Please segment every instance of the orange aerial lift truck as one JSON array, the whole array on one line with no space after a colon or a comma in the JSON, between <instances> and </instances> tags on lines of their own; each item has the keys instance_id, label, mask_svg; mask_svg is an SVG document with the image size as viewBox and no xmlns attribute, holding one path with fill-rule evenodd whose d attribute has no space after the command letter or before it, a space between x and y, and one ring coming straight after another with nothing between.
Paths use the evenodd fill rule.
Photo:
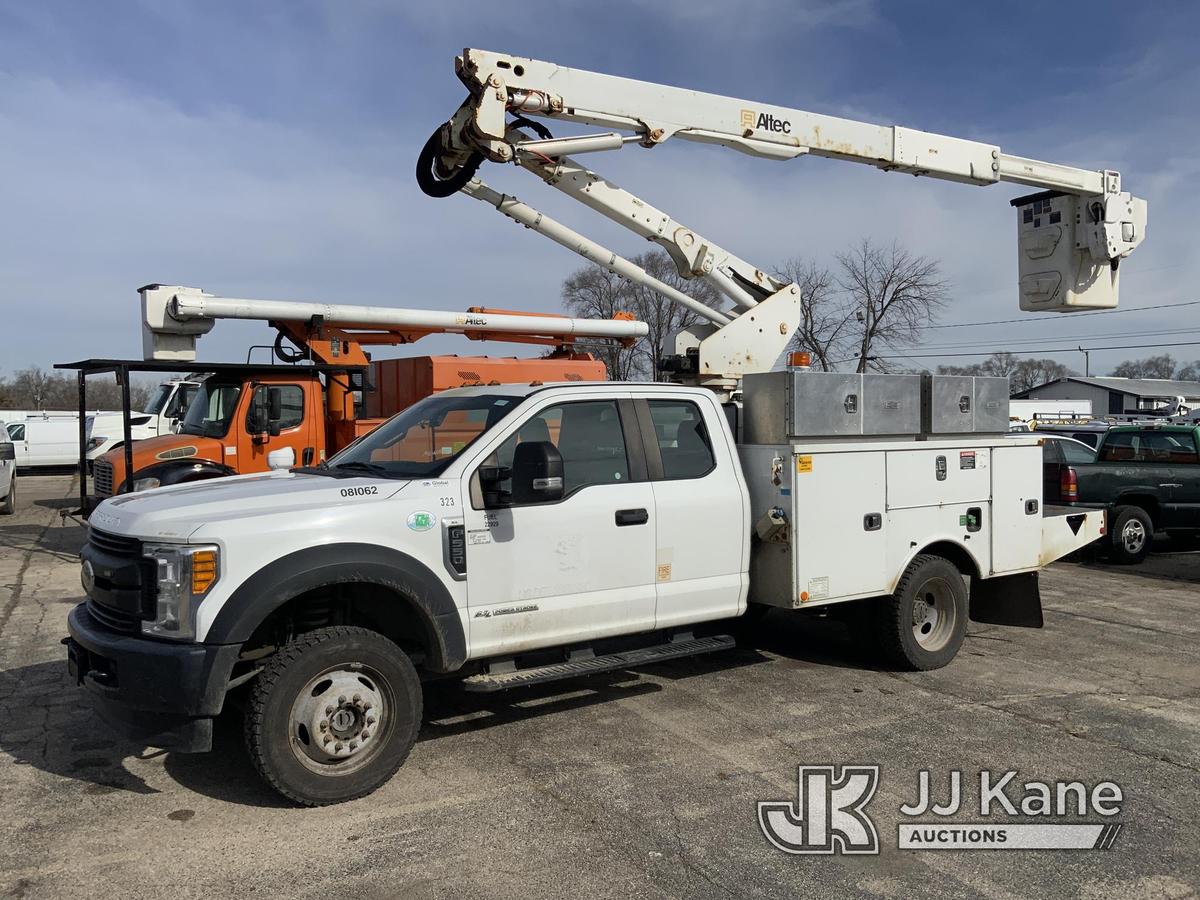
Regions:
<instances>
[{"instance_id":1,"label":"orange aerial lift truck","mask_svg":"<svg viewBox=\"0 0 1200 900\"><path fill-rule=\"evenodd\" d=\"M460 312L217 297L194 288L153 284L141 288L144 361L90 360L57 366L79 371L80 403L86 403L86 375L114 371L127 392L131 371L203 370L208 374L174 433L135 442L130 441L93 462L93 496L80 489L83 513L112 494L296 465L316 465L392 415L431 393L461 386L483 384L606 380L605 365L591 354L575 349L576 338L610 339L629 344L647 332L647 326L626 313L605 321L474 307ZM222 318L265 321L278 331L272 355L284 364L196 364L195 341ZM408 344L430 334L458 333L474 340L496 340L547 346L549 352L541 358L430 356L372 361L366 347ZM429 447L434 457L445 448Z\"/></svg>"}]
</instances>

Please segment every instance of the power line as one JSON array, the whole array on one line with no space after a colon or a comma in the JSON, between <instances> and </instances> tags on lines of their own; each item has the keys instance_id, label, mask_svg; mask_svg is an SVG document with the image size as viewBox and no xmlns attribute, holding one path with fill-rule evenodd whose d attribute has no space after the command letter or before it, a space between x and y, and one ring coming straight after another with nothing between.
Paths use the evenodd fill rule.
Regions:
<instances>
[{"instance_id":1,"label":"power line","mask_svg":"<svg viewBox=\"0 0 1200 900\"><path fill-rule=\"evenodd\" d=\"M921 345L915 348L921 350L953 350L977 347L994 347L999 343L1009 346L1051 343L1068 339L1068 335L1055 337L1018 339L993 340L939 345ZM1158 337L1200 333L1200 328L1186 328L1162 330L1082 335L1070 335L1069 340L1105 340L1113 338L1129 338Z\"/></svg>"},{"instance_id":2,"label":"power line","mask_svg":"<svg viewBox=\"0 0 1200 900\"><path fill-rule=\"evenodd\" d=\"M1132 308L1072 313L1068 314L1071 320L1085 317L1099 315L1106 316L1127 313L1200 305L1200 300L1195 300L1175 303L1158 304ZM925 326L929 329L938 329L985 326L1005 324L1030 323L1041 322L1043 317L1031 317L1027 316L1018 319L938 324Z\"/></svg>"},{"instance_id":3,"label":"power line","mask_svg":"<svg viewBox=\"0 0 1200 900\"><path fill-rule=\"evenodd\" d=\"M1076 353L1082 350L1095 351L1139 349L1186 346L1200 346L1200 341L1128 345L1119 345L1099 347L1081 347L1045 348L1034 351L1014 352L1013 355L1024 356L1029 356L1035 353ZM867 358L888 359L951 357L990 356L997 351L970 352L887 354L889 355L872 354ZM845 362L856 360L856 356L836 361Z\"/></svg>"}]
</instances>

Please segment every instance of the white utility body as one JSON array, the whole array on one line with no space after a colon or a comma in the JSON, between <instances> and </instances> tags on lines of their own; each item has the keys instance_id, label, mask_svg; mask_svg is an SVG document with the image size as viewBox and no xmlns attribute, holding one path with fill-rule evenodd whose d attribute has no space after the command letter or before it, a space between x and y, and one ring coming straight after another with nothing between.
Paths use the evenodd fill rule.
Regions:
<instances>
[{"instance_id":1,"label":"white utility body","mask_svg":"<svg viewBox=\"0 0 1200 900\"><path fill-rule=\"evenodd\" d=\"M586 257L701 313L708 323L679 334L664 367L677 383L483 385L440 392L409 407L319 466L175 486L109 498L93 512L82 568L88 599L69 614L69 664L104 716L147 743L191 751L210 749L213 722L231 691L244 692L247 745L257 769L274 788L300 804L319 805L360 797L386 781L403 762L420 728L422 679L455 676L471 690L495 690L732 647L729 620L752 609L809 607L837 615L899 668L928 669L948 664L962 644L968 620L1039 627L1037 570L1103 534L1103 512L1044 509L1039 438L1008 436L1007 384L1001 379L811 373L784 363L801 314L799 288L779 281L570 160L565 154L656 144L674 136L732 147L754 156L786 160L812 153L980 185L1006 179L1053 190L1020 203L1022 305L1057 311L1116 303L1116 266L1143 238L1146 205L1119 190L1119 176L1021 160L984 144L844 121L468 49L457 65L471 96L425 146L417 170L423 189L438 197L463 191ZM574 231L483 184L474 174L484 159L518 164L668 250L684 276L711 280L733 304L713 311ZM147 352L188 353L207 327L190 304L216 301L171 290L148 334ZM630 131L532 141L528 114ZM219 314L262 313L231 299ZM390 321L397 311L363 310L368 321Z\"/></svg>"}]
</instances>

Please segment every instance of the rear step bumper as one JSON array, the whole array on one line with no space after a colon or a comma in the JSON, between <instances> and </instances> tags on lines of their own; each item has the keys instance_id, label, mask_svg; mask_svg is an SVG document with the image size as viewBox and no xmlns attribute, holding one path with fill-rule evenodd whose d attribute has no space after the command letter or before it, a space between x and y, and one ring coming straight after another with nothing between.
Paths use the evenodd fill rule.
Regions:
<instances>
[{"instance_id":1,"label":"rear step bumper","mask_svg":"<svg viewBox=\"0 0 1200 900\"><path fill-rule=\"evenodd\" d=\"M1101 538L1106 532L1106 512L1102 509L1074 506L1048 506L1043 507L1041 548L1039 566L1045 566L1056 560Z\"/></svg>"},{"instance_id":2,"label":"rear step bumper","mask_svg":"<svg viewBox=\"0 0 1200 900\"><path fill-rule=\"evenodd\" d=\"M540 666L495 673L485 673L466 677L462 683L466 690L477 692L489 692L543 683L579 676L655 663L678 658L731 649L736 645L735 639L727 634L701 638L676 641L654 646Z\"/></svg>"}]
</instances>

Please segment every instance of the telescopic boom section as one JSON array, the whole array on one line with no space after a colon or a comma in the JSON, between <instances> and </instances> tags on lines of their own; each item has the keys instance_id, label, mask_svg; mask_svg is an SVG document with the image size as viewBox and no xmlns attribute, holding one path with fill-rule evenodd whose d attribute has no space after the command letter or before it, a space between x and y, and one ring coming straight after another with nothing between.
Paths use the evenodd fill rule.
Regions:
<instances>
[{"instance_id":1,"label":"telescopic boom section","mask_svg":"<svg viewBox=\"0 0 1200 900\"><path fill-rule=\"evenodd\" d=\"M791 293L790 287L570 158L574 154L614 151L634 142L648 149L673 138L723 146L755 157L786 161L810 155L865 164L885 170L978 186L1007 182L1038 188L1041 192L1011 201L1017 209L1020 307L1024 310L1061 312L1118 305L1118 264L1142 242L1146 225L1146 203L1121 189L1121 174L1110 170L1088 170L1011 155L995 145L900 127L875 124L585 71L495 52L467 48L456 60L456 72L470 94L457 111L428 141L417 164L418 182L430 196L448 196L461 190L590 259L625 275L629 263L513 198L491 190L475 175L483 160L514 163L532 172L550 185L667 250L682 276L707 280L735 304L728 323L706 316L717 330L729 328L768 299ZM530 117L580 123L608 131L557 137ZM683 306L691 303L653 284L643 274L634 276ZM740 369L758 370L762 358Z\"/></svg>"},{"instance_id":2,"label":"telescopic boom section","mask_svg":"<svg viewBox=\"0 0 1200 900\"><path fill-rule=\"evenodd\" d=\"M268 321L320 363L362 365L368 362L359 344L405 344L435 333L461 334L474 340L492 340L565 346L580 338L610 339L629 344L648 333L648 325L629 316L600 320L476 308L463 313L449 311L217 297L191 287L150 285L140 289L143 311L143 348L145 359L195 359L195 339L210 330L217 319Z\"/></svg>"}]
</instances>

